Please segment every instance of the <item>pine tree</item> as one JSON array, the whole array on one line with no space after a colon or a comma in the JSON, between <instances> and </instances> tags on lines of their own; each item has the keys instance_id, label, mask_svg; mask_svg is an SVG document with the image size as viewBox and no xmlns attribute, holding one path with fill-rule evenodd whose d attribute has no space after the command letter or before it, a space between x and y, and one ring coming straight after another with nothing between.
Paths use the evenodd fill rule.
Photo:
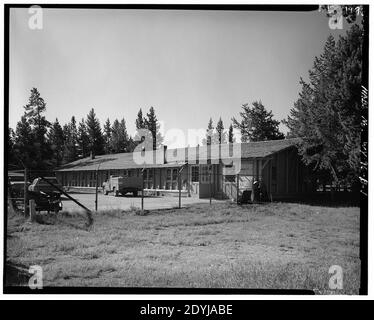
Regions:
<instances>
[{"instance_id":1,"label":"pine tree","mask_svg":"<svg viewBox=\"0 0 374 320\"><path fill-rule=\"evenodd\" d=\"M160 132L160 125L156 116L155 111L153 107L150 107L148 114L147 112L147 116L144 120L145 128L147 129L151 132L152 138L151 136L152 142L152 149L155 150L159 147L160 147L163 141L163 138Z\"/></svg>"},{"instance_id":2,"label":"pine tree","mask_svg":"<svg viewBox=\"0 0 374 320\"><path fill-rule=\"evenodd\" d=\"M57 118L56 119L54 123L53 123L49 132L48 133L48 139L53 155L52 161L53 161L54 166L60 166L62 162L64 151L64 133L62 128Z\"/></svg>"},{"instance_id":3,"label":"pine tree","mask_svg":"<svg viewBox=\"0 0 374 320\"><path fill-rule=\"evenodd\" d=\"M248 104L241 105L243 110L240 114L242 119L239 121L234 118L232 119L234 127L240 130L241 134L241 138L242 142L256 141L275 140L284 139L284 135L279 130L279 126L280 122L274 119L271 111L267 111L261 102L256 101L252 103L252 107Z\"/></svg>"},{"instance_id":4,"label":"pine tree","mask_svg":"<svg viewBox=\"0 0 374 320\"><path fill-rule=\"evenodd\" d=\"M146 129L145 120L144 116L143 118L143 113L141 107L139 111L138 110L137 118L135 122L136 127L135 142L134 140L135 145L134 150L135 148L135 147L144 141L146 137L143 134L143 129ZM150 137L147 137L147 142L149 138L150 140ZM151 147L149 146L148 146L147 149Z\"/></svg>"},{"instance_id":5,"label":"pine tree","mask_svg":"<svg viewBox=\"0 0 374 320\"><path fill-rule=\"evenodd\" d=\"M15 132L13 149L14 151L14 156L17 160L17 164L23 166L21 167L33 168L37 165L34 158L35 154L35 150L33 146L33 141L32 128L25 115L23 115L18 123L17 123Z\"/></svg>"},{"instance_id":6,"label":"pine tree","mask_svg":"<svg viewBox=\"0 0 374 320\"><path fill-rule=\"evenodd\" d=\"M64 146L63 163L68 163L74 161L78 158L78 132L74 115L71 119L70 123L63 126L64 142Z\"/></svg>"},{"instance_id":7,"label":"pine tree","mask_svg":"<svg viewBox=\"0 0 374 320\"><path fill-rule=\"evenodd\" d=\"M135 141L134 140L131 136L129 136L128 145L128 152L134 152L135 149L137 145L137 142Z\"/></svg>"},{"instance_id":8,"label":"pine tree","mask_svg":"<svg viewBox=\"0 0 374 320\"><path fill-rule=\"evenodd\" d=\"M89 142L89 138L87 128L84 119L82 119L78 127L78 140L77 138L78 146L78 156L84 158L88 156L89 156L90 152Z\"/></svg>"},{"instance_id":9,"label":"pine tree","mask_svg":"<svg viewBox=\"0 0 374 320\"><path fill-rule=\"evenodd\" d=\"M15 144L15 134L14 130L10 127L8 127L8 142L7 146L8 150L8 163L11 167L16 168L22 168L22 166L17 159L15 155L15 148L14 150Z\"/></svg>"},{"instance_id":10,"label":"pine tree","mask_svg":"<svg viewBox=\"0 0 374 320\"><path fill-rule=\"evenodd\" d=\"M136 129L144 129L145 127L145 122L143 116L142 110L141 107L137 115L136 124Z\"/></svg>"},{"instance_id":11,"label":"pine tree","mask_svg":"<svg viewBox=\"0 0 374 320\"><path fill-rule=\"evenodd\" d=\"M226 135L225 130L224 132L224 127L223 122L221 118L222 117L220 117L217 123L216 128L216 133L215 140L217 140L216 142L220 144L222 143L223 144L227 142Z\"/></svg>"},{"instance_id":12,"label":"pine tree","mask_svg":"<svg viewBox=\"0 0 374 320\"><path fill-rule=\"evenodd\" d=\"M228 141L229 143L233 143L235 142L235 138L233 132L233 126L234 125L230 124L228 135Z\"/></svg>"},{"instance_id":13,"label":"pine tree","mask_svg":"<svg viewBox=\"0 0 374 320\"><path fill-rule=\"evenodd\" d=\"M92 108L87 116L86 123L87 131L89 139L89 147L91 152L95 155L100 155L104 153L104 141L99 120L97 118L93 108Z\"/></svg>"},{"instance_id":14,"label":"pine tree","mask_svg":"<svg viewBox=\"0 0 374 320\"><path fill-rule=\"evenodd\" d=\"M38 169L46 169L51 167L52 163L50 162L52 154L49 146L46 140L46 134L50 125L43 114L46 110L46 104L44 100L40 95L39 91L35 88L31 88L31 93L28 104L24 106L25 112L25 116L27 120L30 124L32 128L33 141L34 153L33 165Z\"/></svg>"},{"instance_id":15,"label":"pine tree","mask_svg":"<svg viewBox=\"0 0 374 320\"><path fill-rule=\"evenodd\" d=\"M110 147L112 131L111 124L109 118L108 118L105 123L104 128L104 140L105 144L104 148L105 150L105 154L107 154L111 153L111 145Z\"/></svg>"},{"instance_id":16,"label":"pine tree","mask_svg":"<svg viewBox=\"0 0 374 320\"><path fill-rule=\"evenodd\" d=\"M50 124L45 118L43 114L46 110L46 104L44 100L40 95L39 91L35 88L31 88L31 94L29 98L29 103L24 107L25 111L25 115L31 125L35 127L36 137L38 138L38 142L40 143L44 142L45 135Z\"/></svg>"},{"instance_id":17,"label":"pine tree","mask_svg":"<svg viewBox=\"0 0 374 320\"><path fill-rule=\"evenodd\" d=\"M128 138L125 120L118 121L118 119L116 119L113 123L113 125L111 129L112 130L111 147L112 152L116 153L120 153L129 151L128 148Z\"/></svg>"},{"instance_id":18,"label":"pine tree","mask_svg":"<svg viewBox=\"0 0 374 320\"><path fill-rule=\"evenodd\" d=\"M362 50L363 36L362 29L357 25L353 25L344 37L340 37L337 44L332 36L328 37L322 54L315 59L313 67L309 73L309 83L301 80L301 92L299 98L295 103L288 119L284 122L289 128L292 136L298 136L302 138L299 148L299 152L302 156L305 163L322 172L328 172L333 180L337 183L357 182L360 169L361 101L360 95L361 91Z\"/></svg>"},{"instance_id":19,"label":"pine tree","mask_svg":"<svg viewBox=\"0 0 374 320\"><path fill-rule=\"evenodd\" d=\"M122 118L119 126L120 130L120 139L122 140L123 146L123 152L128 152L129 150L128 145L129 141L129 137L127 132L126 123L124 119L125 118Z\"/></svg>"},{"instance_id":20,"label":"pine tree","mask_svg":"<svg viewBox=\"0 0 374 320\"><path fill-rule=\"evenodd\" d=\"M202 142L203 145L211 145L213 141L214 130L213 121L211 117L208 122L208 124L206 132L206 138L203 139Z\"/></svg>"}]
</instances>

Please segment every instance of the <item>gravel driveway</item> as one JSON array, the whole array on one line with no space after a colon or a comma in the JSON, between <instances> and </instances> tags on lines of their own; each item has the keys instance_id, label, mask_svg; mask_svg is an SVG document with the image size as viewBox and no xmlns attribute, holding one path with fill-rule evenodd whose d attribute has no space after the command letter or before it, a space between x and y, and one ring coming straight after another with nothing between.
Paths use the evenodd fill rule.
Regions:
<instances>
[{"instance_id":1,"label":"gravel driveway","mask_svg":"<svg viewBox=\"0 0 374 320\"><path fill-rule=\"evenodd\" d=\"M127 210L132 207L141 208L141 197L123 196L116 197L109 195L106 196L100 193L98 195L98 211L103 210L118 209ZM174 208L178 206L178 197L168 196L162 196L160 197L144 197L144 209L148 210L166 208ZM95 208L95 194L91 193L71 193L70 195L89 209L94 210ZM84 210L75 203L64 196L63 197L63 211L71 211ZM209 203L209 199L200 199L196 197L182 197L181 200L182 206L198 203ZM212 202L216 202L221 201L212 199Z\"/></svg>"}]
</instances>

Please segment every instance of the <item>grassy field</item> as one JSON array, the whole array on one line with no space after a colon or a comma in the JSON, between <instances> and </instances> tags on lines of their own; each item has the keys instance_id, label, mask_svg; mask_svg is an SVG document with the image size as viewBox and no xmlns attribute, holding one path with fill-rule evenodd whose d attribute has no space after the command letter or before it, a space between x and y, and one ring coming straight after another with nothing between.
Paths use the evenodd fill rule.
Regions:
<instances>
[{"instance_id":1,"label":"grassy field","mask_svg":"<svg viewBox=\"0 0 374 320\"><path fill-rule=\"evenodd\" d=\"M359 207L335 208L283 203L238 206L227 202L222 203L194 205L188 208L156 210L141 215L136 210L100 212L94 215L95 222L93 229L88 231L83 228L85 219L77 214L60 213L57 217L47 219L45 224L27 222L19 216L10 216L8 220L7 257L11 263L27 267L37 264L43 267L44 286L161 287L248 288L315 289L317 293L327 294L332 293L328 288L330 266L339 264L343 269L343 290L333 291L337 294L358 294L360 271L359 249Z\"/></svg>"}]
</instances>

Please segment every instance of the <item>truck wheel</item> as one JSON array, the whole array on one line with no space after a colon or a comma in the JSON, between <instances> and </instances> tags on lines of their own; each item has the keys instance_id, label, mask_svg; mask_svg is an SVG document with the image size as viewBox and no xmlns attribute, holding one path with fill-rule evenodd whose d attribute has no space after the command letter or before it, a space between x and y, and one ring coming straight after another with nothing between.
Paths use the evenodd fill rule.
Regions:
<instances>
[{"instance_id":1,"label":"truck wheel","mask_svg":"<svg viewBox=\"0 0 374 320\"><path fill-rule=\"evenodd\" d=\"M138 196L138 191L133 191L133 196L136 197Z\"/></svg>"},{"instance_id":2,"label":"truck wheel","mask_svg":"<svg viewBox=\"0 0 374 320\"><path fill-rule=\"evenodd\" d=\"M117 197L119 196L119 192L118 189L117 191L115 187L113 190L113 194L116 198Z\"/></svg>"}]
</instances>

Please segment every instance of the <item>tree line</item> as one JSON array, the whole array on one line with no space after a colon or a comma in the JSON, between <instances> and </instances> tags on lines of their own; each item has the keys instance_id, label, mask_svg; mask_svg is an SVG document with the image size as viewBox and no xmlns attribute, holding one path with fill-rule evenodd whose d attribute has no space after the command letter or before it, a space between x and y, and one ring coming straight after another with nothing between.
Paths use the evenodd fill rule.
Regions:
<instances>
[{"instance_id":1,"label":"tree line","mask_svg":"<svg viewBox=\"0 0 374 320\"><path fill-rule=\"evenodd\" d=\"M111 123L109 117L105 122L102 128L93 108L89 111L88 115L78 123L74 115L67 124L61 125L57 118L51 123L45 117L46 105L37 88L32 88L28 103L24 107L24 114L18 122L15 129L9 128L8 145L8 163L11 169L24 168L43 170L48 170L90 155L99 155L126 152L132 152L143 139L129 135L127 131L125 119L116 119ZM159 122L156 116L155 110L152 106L143 118L142 108L139 110L136 121L136 129L148 129L153 136L157 137L157 143L150 147L157 148L162 141Z\"/></svg>"},{"instance_id":2,"label":"tree line","mask_svg":"<svg viewBox=\"0 0 374 320\"><path fill-rule=\"evenodd\" d=\"M242 105L242 111L239 113L241 118L239 121L234 116L227 132L224 127L223 121L220 116L215 128L214 126L212 118L209 119L206 131L206 137L202 140L203 145L208 145L222 143L235 143L236 141L234 134L234 128L240 132L241 142L249 142L284 139L284 134L279 129L280 122L274 119L272 111L267 111L261 101L254 101L251 106L247 103Z\"/></svg>"}]
</instances>

